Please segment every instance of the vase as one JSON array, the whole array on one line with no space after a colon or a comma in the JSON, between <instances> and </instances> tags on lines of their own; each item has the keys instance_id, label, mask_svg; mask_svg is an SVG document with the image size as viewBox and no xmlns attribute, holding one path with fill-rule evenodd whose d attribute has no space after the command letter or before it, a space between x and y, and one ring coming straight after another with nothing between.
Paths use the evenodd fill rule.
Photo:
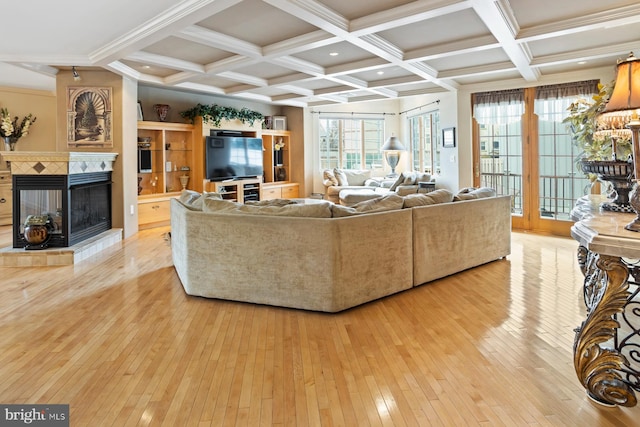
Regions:
<instances>
[{"instance_id":1,"label":"vase","mask_svg":"<svg viewBox=\"0 0 640 427\"><path fill-rule=\"evenodd\" d=\"M27 245L24 249L44 249L48 247L48 243L50 236L51 218L47 215L28 215L24 224L24 231L23 235Z\"/></svg>"},{"instance_id":2,"label":"vase","mask_svg":"<svg viewBox=\"0 0 640 427\"><path fill-rule=\"evenodd\" d=\"M182 190L185 190L188 184L189 178L189 176L185 174L179 177L182 188Z\"/></svg>"},{"instance_id":3,"label":"vase","mask_svg":"<svg viewBox=\"0 0 640 427\"><path fill-rule=\"evenodd\" d=\"M5 151L15 151L15 147L18 140L18 138L16 137L12 137L8 136L10 137L4 137L5 149Z\"/></svg>"}]
</instances>

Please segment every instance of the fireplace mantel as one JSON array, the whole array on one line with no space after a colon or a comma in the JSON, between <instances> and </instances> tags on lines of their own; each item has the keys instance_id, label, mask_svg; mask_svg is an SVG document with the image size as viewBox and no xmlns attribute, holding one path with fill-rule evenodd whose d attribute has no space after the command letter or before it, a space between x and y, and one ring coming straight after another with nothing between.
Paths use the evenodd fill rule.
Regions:
<instances>
[{"instance_id":1,"label":"fireplace mantel","mask_svg":"<svg viewBox=\"0 0 640 427\"><path fill-rule=\"evenodd\" d=\"M11 175L68 175L97 172L109 172L113 170L113 165L118 153L96 152L47 152L25 151L6 151L1 154L5 161L10 162Z\"/></svg>"}]
</instances>

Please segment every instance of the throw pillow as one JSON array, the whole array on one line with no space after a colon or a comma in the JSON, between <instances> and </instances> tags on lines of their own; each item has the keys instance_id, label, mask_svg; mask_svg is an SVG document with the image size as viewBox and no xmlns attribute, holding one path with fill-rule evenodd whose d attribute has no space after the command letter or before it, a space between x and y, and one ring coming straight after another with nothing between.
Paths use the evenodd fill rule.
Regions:
<instances>
[{"instance_id":1,"label":"throw pillow","mask_svg":"<svg viewBox=\"0 0 640 427\"><path fill-rule=\"evenodd\" d=\"M411 172L403 172L402 174L404 177L403 185L414 185L416 182L416 177L415 173Z\"/></svg>"},{"instance_id":2,"label":"throw pillow","mask_svg":"<svg viewBox=\"0 0 640 427\"><path fill-rule=\"evenodd\" d=\"M377 212L393 210L402 209L404 201L402 197L394 193L381 197L360 202L352 206L356 211L361 213L366 212Z\"/></svg>"},{"instance_id":3,"label":"throw pillow","mask_svg":"<svg viewBox=\"0 0 640 427\"><path fill-rule=\"evenodd\" d=\"M337 186L347 186L348 182L347 177L343 170L339 169L340 168L335 168L333 172L338 182Z\"/></svg>"},{"instance_id":4,"label":"throw pillow","mask_svg":"<svg viewBox=\"0 0 640 427\"><path fill-rule=\"evenodd\" d=\"M192 204L191 207L195 210L197 210L202 211L203 209L204 201L208 199L218 200L222 200L222 195L218 193L214 192L203 192L201 197L197 198Z\"/></svg>"},{"instance_id":5,"label":"throw pillow","mask_svg":"<svg viewBox=\"0 0 640 427\"><path fill-rule=\"evenodd\" d=\"M404 183L404 176L401 174L399 174L395 182L389 188L390 191L395 191L398 186Z\"/></svg>"},{"instance_id":6,"label":"throw pillow","mask_svg":"<svg viewBox=\"0 0 640 427\"><path fill-rule=\"evenodd\" d=\"M332 170L328 169L324 169L326 170L323 170L323 183L326 187L339 185L338 181Z\"/></svg>"},{"instance_id":7,"label":"throw pillow","mask_svg":"<svg viewBox=\"0 0 640 427\"><path fill-rule=\"evenodd\" d=\"M347 181L346 185L353 186L364 186L367 179L371 178L371 170L344 169L341 171L345 174Z\"/></svg>"},{"instance_id":8,"label":"throw pillow","mask_svg":"<svg viewBox=\"0 0 640 427\"><path fill-rule=\"evenodd\" d=\"M404 208L410 208L420 206L435 205L433 204L447 203L453 201L454 197L453 193L445 189L438 189L426 194L422 193L411 194L404 196Z\"/></svg>"},{"instance_id":9,"label":"throw pillow","mask_svg":"<svg viewBox=\"0 0 640 427\"><path fill-rule=\"evenodd\" d=\"M364 183L364 186L371 187L380 187L381 185L381 183L379 179L373 178L369 178L371 179L367 179Z\"/></svg>"},{"instance_id":10,"label":"throw pillow","mask_svg":"<svg viewBox=\"0 0 640 427\"><path fill-rule=\"evenodd\" d=\"M422 182L431 182L431 174L427 173L416 173L416 184Z\"/></svg>"}]
</instances>

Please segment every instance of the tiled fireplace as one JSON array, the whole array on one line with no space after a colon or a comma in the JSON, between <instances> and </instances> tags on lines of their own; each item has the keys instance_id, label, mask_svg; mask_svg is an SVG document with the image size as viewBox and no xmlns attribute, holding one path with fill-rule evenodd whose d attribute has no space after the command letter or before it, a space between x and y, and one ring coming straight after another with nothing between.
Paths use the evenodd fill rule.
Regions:
<instances>
[{"instance_id":1,"label":"tiled fireplace","mask_svg":"<svg viewBox=\"0 0 640 427\"><path fill-rule=\"evenodd\" d=\"M111 177L113 165L117 154L112 153L56 152L4 152L1 157L10 163L12 176L13 198L13 249L24 248L33 249L24 238L25 221L29 215L44 216L49 218L51 236L46 245L47 249L27 252L44 252L51 249L71 247L96 237L112 229L111 214L112 207L111 192Z\"/></svg>"}]
</instances>

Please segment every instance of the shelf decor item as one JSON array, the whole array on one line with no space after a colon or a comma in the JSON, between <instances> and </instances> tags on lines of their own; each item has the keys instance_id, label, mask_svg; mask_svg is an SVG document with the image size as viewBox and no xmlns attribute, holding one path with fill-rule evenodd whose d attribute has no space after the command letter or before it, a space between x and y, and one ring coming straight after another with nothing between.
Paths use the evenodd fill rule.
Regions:
<instances>
[{"instance_id":1,"label":"shelf decor item","mask_svg":"<svg viewBox=\"0 0 640 427\"><path fill-rule=\"evenodd\" d=\"M155 104L153 107L155 111L158 116L159 121L162 122L166 121L168 113L171 107L167 104Z\"/></svg>"},{"instance_id":2,"label":"shelf decor item","mask_svg":"<svg viewBox=\"0 0 640 427\"><path fill-rule=\"evenodd\" d=\"M48 248L48 242L50 238L51 225L52 221L50 215L30 215L25 219L23 236L27 244L24 250L43 249Z\"/></svg>"},{"instance_id":3,"label":"shelf decor item","mask_svg":"<svg viewBox=\"0 0 640 427\"><path fill-rule=\"evenodd\" d=\"M182 190L185 190L188 184L189 180L189 175L184 174L179 177L182 188Z\"/></svg>"}]
</instances>

